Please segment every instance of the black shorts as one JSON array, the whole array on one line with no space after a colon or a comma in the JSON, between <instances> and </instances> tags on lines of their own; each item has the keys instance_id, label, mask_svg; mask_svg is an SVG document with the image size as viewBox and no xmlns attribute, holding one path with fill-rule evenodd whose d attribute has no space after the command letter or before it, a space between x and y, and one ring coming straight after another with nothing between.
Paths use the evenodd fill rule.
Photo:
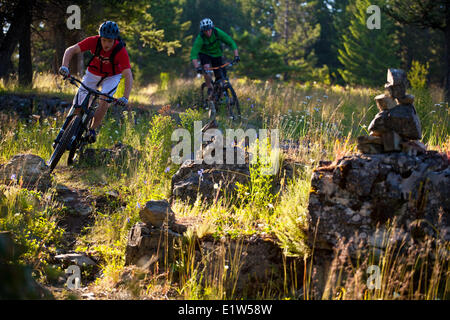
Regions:
<instances>
[{"instance_id":1,"label":"black shorts","mask_svg":"<svg viewBox=\"0 0 450 320\"><path fill-rule=\"evenodd\" d=\"M213 57L199 52L199 56L200 60L202 66L208 64L212 67L218 67L224 64L223 63L222 57ZM221 75L219 70L212 70L214 71L215 79L217 80L221 78ZM224 75L226 78L226 69L222 69Z\"/></svg>"}]
</instances>

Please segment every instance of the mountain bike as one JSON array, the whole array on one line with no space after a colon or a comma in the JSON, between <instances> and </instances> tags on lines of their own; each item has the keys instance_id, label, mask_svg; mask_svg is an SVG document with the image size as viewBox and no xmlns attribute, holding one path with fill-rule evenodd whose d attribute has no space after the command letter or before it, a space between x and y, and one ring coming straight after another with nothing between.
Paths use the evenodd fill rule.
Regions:
<instances>
[{"instance_id":1,"label":"mountain bike","mask_svg":"<svg viewBox=\"0 0 450 320\"><path fill-rule=\"evenodd\" d=\"M210 110L209 115L211 120L215 120L216 108L222 105L225 105L229 116L233 121L241 117L241 113L238 98L230 82L228 77L224 75L224 70L233 67L232 63L228 62L221 66L205 68L203 72L207 73L212 79L211 73L215 70L219 70L220 78L212 82L213 86L213 91L211 95L206 94L208 88L205 82L201 84L201 103L204 108L209 108Z\"/></svg>"},{"instance_id":2,"label":"mountain bike","mask_svg":"<svg viewBox=\"0 0 450 320\"><path fill-rule=\"evenodd\" d=\"M81 154L86 144L90 143L89 129L97 107L98 107L98 100L103 100L109 103L116 103L118 100L113 97L94 89L89 88L73 76L69 75L63 79L65 79L78 88L81 86L87 91L87 95L80 105L74 104L70 110L61 129L60 130L53 144L54 150L48 162L50 168L50 172L52 172L58 163L65 151L69 151L67 164L71 165L77 153ZM78 102L78 98L74 100Z\"/></svg>"}]
</instances>

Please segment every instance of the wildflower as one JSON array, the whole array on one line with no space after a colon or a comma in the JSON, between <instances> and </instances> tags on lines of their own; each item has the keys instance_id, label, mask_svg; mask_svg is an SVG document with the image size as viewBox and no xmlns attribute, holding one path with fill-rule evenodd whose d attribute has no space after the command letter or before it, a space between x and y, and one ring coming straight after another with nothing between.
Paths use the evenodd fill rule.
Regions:
<instances>
[{"instance_id":1,"label":"wildflower","mask_svg":"<svg viewBox=\"0 0 450 320\"><path fill-rule=\"evenodd\" d=\"M218 189L219 187L217 183L214 184L214 189Z\"/></svg>"},{"instance_id":2,"label":"wildflower","mask_svg":"<svg viewBox=\"0 0 450 320\"><path fill-rule=\"evenodd\" d=\"M164 172L167 173L170 171L170 166L166 167L166 168Z\"/></svg>"},{"instance_id":3,"label":"wildflower","mask_svg":"<svg viewBox=\"0 0 450 320\"><path fill-rule=\"evenodd\" d=\"M250 101L251 99L252 98L247 98L247 101Z\"/></svg>"},{"instance_id":4,"label":"wildflower","mask_svg":"<svg viewBox=\"0 0 450 320\"><path fill-rule=\"evenodd\" d=\"M201 181L203 180L203 175L204 169L202 169L197 172Z\"/></svg>"},{"instance_id":5,"label":"wildflower","mask_svg":"<svg viewBox=\"0 0 450 320\"><path fill-rule=\"evenodd\" d=\"M251 108L254 108L254 104L251 104Z\"/></svg>"},{"instance_id":6,"label":"wildflower","mask_svg":"<svg viewBox=\"0 0 450 320\"><path fill-rule=\"evenodd\" d=\"M306 96L306 99L309 100L313 97L310 96Z\"/></svg>"},{"instance_id":7,"label":"wildflower","mask_svg":"<svg viewBox=\"0 0 450 320\"><path fill-rule=\"evenodd\" d=\"M323 101L321 99L317 99L318 104L319 103Z\"/></svg>"},{"instance_id":8,"label":"wildflower","mask_svg":"<svg viewBox=\"0 0 450 320\"><path fill-rule=\"evenodd\" d=\"M17 180L17 178L15 174L12 174L10 178L12 180Z\"/></svg>"},{"instance_id":9,"label":"wildflower","mask_svg":"<svg viewBox=\"0 0 450 320\"><path fill-rule=\"evenodd\" d=\"M287 112L292 113L292 110L290 109L287 110L289 111Z\"/></svg>"},{"instance_id":10,"label":"wildflower","mask_svg":"<svg viewBox=\"0 0 450 320\"><path fill-rule=\"evenodd\" d=\"M116 134L120 134L119 133L116 129L115 132Z\"/></svg>"},{"instance_id":11,"label":"wildflower","mask_svg":"<svg viewBox=\"0 0 450 320\"><path fill-rule=\"evenodd\" d=\"M127 223L130 223L130 218L128 217L127 219Z\"/></svg>"},{"instance_id":12,"label":"wildflower","mask_svg":"<svg viewBox=\"0 0 450 320\"><path fill-rule=\"evenodd\" d=\"M326 95L324 95L323 98L327 99L329 97Z\"/></svg>"},{"instance_id":13,"label":"wildflower","mask_svg":"<svg viewBox=\"0 0 450 320\"><path fill-rule=\"evenodd\" d=\"M320 108L316 107L313 109L317 112L321 111L320 110Z\"/></svg>"},{"instance_id":14,"label":"wildflower","mask_svg":"<svg viewBox=\"0 0 450 320\"><path fill-rule=\"evenodd\" d=\"M141 209L141 206L139 202L137 202L136 207L136 208Z\"/></svg>"},{"instance_id":15,"label":"wildflower","mask_svg":"<svg viewBox=\"0 0 450 320\"><path fill-rule=\"evenodd\" d=\"M269 203L267 206L268 208L273 209L274 209L274 208L273 204Z\"/></svg>"},{"instance_id":16,"label":"wildflower","mask_svg":"<svg viewBox=\"0 0 450 320\"><path fill-rule=\"evenodd\" d=\"M229 268L228 264L227 266L226 264L224 267L225 270L228 270Z\"/></svg>"}]
</instances>

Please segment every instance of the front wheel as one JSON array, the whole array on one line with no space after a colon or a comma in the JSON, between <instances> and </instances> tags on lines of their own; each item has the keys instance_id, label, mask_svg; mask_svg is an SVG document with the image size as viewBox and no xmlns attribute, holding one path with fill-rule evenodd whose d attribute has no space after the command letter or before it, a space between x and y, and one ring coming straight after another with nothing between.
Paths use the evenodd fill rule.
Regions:
<instances>
[{"instance_id":1,"label":"front wheel","mask_svg":"<svg viewBox=\"0 0 450 320\"><path fill-rule=\"evenodd\" d=\"M226 85L224 89L224 95L226 102L227 109L230 117L234 120L241 117L241 113L238 99L236 94L232 86L230 85Z\"/></svg>"},{"instance_id":2,"label":"front wheel","mask_svg":"<svg viewBox=\"0 0 450 320\"><path fill-rule=\"evenodd\" d=\"M63 154L68 148L73 138L76 138L76 133L79 126L81 122L81 117L78 115L71 120L63 134L60 141L57 145L49 161L50 172L52 172L58 163L61 158Z\"/></svg>"},{"instance_id":3,"label":"front wheel","mask_svg":"<svg viewBox=\"0 0 450 320\"><path fill-rule=\"evenodd\" d=\"M67 165L69 166L73 164L75 158L83 153L84 146L86 145L86 142L82 136L87 129L87 127L90 127L92 120L93 122L94 111L90 111L88 118L89 120L86 121L88 125L86 128L86 126L82 124L82 129L81 127L78 131L77 136L74 142L71 147L67 160Z\"/></svg>"}]
</instances>

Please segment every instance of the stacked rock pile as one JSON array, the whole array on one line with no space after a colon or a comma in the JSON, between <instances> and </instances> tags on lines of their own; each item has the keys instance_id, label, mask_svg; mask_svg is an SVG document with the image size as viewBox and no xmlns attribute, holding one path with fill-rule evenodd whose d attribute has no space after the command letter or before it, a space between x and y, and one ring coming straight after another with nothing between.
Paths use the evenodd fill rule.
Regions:
<instances>
[{"instance_id":1,"label":"stacked rock pile","mask_svg":"<svg viewBox=\"0 0 450 320\"><path fill-rule=\"evenodd\" d=\"M376 104L380 111L371 122L368 129L371 135L358 137L358 148L361 153L368 154L373 154L391 152L405 152L411 155L415 155L426 151L426 146L419 141L422 137L422 133L420 121L414 106L414 96L406 93L407 83L406 73L402 70L398 69L388 69L387 78L387 82L385 85L385 93L375 97Z\"/></svg>"}]
</instances>

